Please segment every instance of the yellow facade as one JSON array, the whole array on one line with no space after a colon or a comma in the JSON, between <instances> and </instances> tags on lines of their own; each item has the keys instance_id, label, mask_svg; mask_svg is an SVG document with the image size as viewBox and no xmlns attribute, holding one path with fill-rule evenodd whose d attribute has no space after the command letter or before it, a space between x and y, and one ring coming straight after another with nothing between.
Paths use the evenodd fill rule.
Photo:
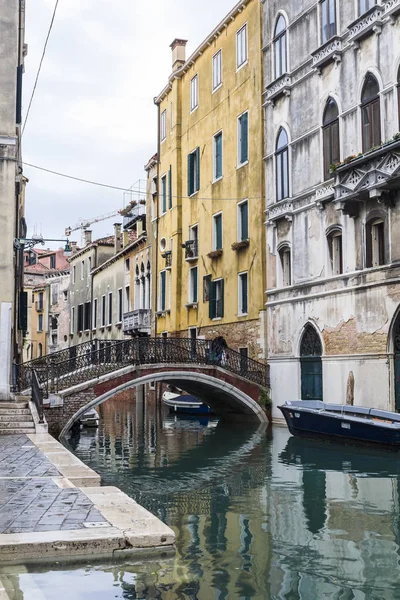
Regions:
<instances>
[{"instance_id":1,"label":"yellow facade","mask_svg":"<svg viewBox=\"0 0 400 600\"><path fill-rule=\"evenodd\" d=\"M28 317L27 321L28 327L24 341L23 361L27 361L38 358L47 354L47 338L48 316L46 286L36 285L35 288L26 288L28 295L27 309L28 313Z\"/></svg>"},{"instance_id":2,"label":"yellow facade","mask_svg":"<svg viewBox=\"0 0 400 600\"><path fill-rule=\"evenodd\" d=\"M188 60L179 62L184 48L184 40L175 40L175 68L166 87L156 100L160 117L158 195L158 234L154 241L158 274L155 310L157 314L156 333L182 336L189 335L189 328L197 328L197 336L211 339L221 334L232 348L247 347L252 358L263 358L264 317L265 263L263 236L264 226L263 126L261 100L262 90L261 7L257 0L251 0L246 3L240 2ZM210 309L210 301L204 293L204 279L210 275L213 285L211 290L213 307L217 306L215 302L216 280L223 279L223 308L218 304L218 311ZM248 234L239 249L231 247L241 241L239 203L248 200ZM193 226L198 226L198 258L193 260L187 241L194 237ZM242 144L242 116L247 113L248 142L244 152ZM192 194L194 175L196 152L199 159L199 189ZM222 214L222 242L218 239L219 251L209 256L216 248L218 226L214 216ZM243 300L243 278L239 281L240 274L247 274L247 307ZM195 274L188 272L197 266L198 297L193 297ZM222 161L214 136L222 131ZM162 296L164 276L166 289L164 304ZM196 75L198 106L194 108L196 93Z\"/></svg>"}]
</instances>

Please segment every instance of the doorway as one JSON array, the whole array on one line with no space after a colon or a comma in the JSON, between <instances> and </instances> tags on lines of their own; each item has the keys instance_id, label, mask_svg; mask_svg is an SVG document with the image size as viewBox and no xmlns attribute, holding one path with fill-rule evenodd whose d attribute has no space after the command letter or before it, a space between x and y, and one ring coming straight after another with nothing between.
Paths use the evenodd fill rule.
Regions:
<instances>
[{"instance_id":1,"label":"doorway","mask_svg":"<svg viewBox=\"0 0 400 600\"><path fill-rule=\"evenodd\" d=\"M315 328L309 324L307 324L304 331L301 342L300 349L301 379L301 400L323 400L322 354L322 346L320 338Z\"/></svg>"}]
</instances>

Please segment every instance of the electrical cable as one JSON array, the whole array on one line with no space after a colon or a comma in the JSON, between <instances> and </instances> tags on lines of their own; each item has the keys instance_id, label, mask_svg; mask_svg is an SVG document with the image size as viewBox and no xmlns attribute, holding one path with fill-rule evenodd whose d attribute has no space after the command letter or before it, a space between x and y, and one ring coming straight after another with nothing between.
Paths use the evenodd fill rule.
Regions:
<instances>
[{"instance_id":1,"label":"electrical cable","mask_svg":"<svg viewBox=\"0 0 400 600\"><path fill-rule=\"evenodd\" d=\"M27 122L33 100L38 82L39 77L41 70L42 65L46 52L47 46L53 25L55 18L56 13L59 2L59 0L56 1L52 17L47 35L44 46L41 58L35 80L34 85L29 103L22 130L21 136L23 135Z\"/></svg>"}]
</instances>

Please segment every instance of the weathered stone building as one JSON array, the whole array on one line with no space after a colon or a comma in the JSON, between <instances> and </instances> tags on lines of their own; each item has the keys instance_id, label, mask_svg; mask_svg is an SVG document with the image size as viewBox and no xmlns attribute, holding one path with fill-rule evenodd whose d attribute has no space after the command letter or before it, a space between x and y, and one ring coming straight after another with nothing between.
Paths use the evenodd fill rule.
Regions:
<instances>
[{"instance_id":1,"label":"weathered stone building","mask_svg":"<svg viewBox=\"0 0 400 600\"><path fill-rule=\"evenodd\" d=\"M264 0L263 4L265 141L264 155L266 178L267 278L268 347L274 405L292 398L321 398L329 402L345 402L347 389L356 404L371 405L387 409L400 409L400 240L398 235L400 187L399 85L400 81L400 4L399 0L359 1Z\"/></svg>"},{"instance_id":2,"label":"weathered stone building","mask_svg":"<svg viewBox=\"0 0 400 600\"><path fill-rule=\"evenodd\" d=\"M0 399L8 399L10 393L12 356L17 363L22 353L22 336L18 334L21 325L18 321L17 309L19 292L22 291L22 249L14 244L14 239L26 236L26 226L23 218L24 210L24 189L25 181L20 163L21 155L21 96L24 50L24 24L25 4L24 0L0 0L0 229L1 233L0 260Z\"/></svg>"}]
</instances>

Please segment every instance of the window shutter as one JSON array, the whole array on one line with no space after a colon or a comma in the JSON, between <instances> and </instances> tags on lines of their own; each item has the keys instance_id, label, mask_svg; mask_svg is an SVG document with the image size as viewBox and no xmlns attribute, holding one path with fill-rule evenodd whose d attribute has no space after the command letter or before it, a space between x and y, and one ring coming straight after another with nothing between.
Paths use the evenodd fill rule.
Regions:
<instances>
[{"instance_id":1,"label":"window shutter","mask_svg":"<svg viewBox=\"0 0 400 600\"><path fill-rule=\"evenodd\" d=\"M27 328L28 322L28 293L20 290L19 295L18 318L18 329L26 332L28 327Z\"/></svg>"},{"instance_id":2,"label":"window shutter","mask_svg":"<svg viewBox=\"0 0 400 600\"><path fill-rule=\"evenodd\" d=\"M188 157L187 173L188 181L188 188L187 186L188 192L188 196L192 195L193 191L191 186L193 177L192 176L192 165L191 154L189 154Z\"/></svg>"},{"instance_id":3,"label":"window shutter","mask_svg":"<svg viewBox=\"0 0 400 600\"><path fill-rule=\"evenodd\" d=\"M196 180L195 184L196 186L195 191L199 191L200 189L200 148L198 147L195 152L196 170Z\"/></svg>"},{"instance_id":4,"label":"window shutter","mask_svg":"<svg viewBox=\"0 0 400 600\"><path fill-rule=\"evenodd\" d=\"M172 166L170 166L169 170L168 185L169 203L169 209L173 208L172 207Z\"/></svg>"},{"instance_id":5,"label":"window shutter","mask_svg":"<svg viewBox=\"0 0 400 600\"><path fill-rule=\"evenodd\" d=\"M246 240L247 240L249 236L248 231L248 204L246 201L245 203L241 205L241 241Z\"/></svg>"},{"instance_id":6,"label":"window shutter","mask_svg":"<svg viewBox=\"0 0 400 600\"><path fill-rule=\"evenodd\" d=\"M216 316L216 286L215 282L211 281L210 280L209 289L209 318L213 320Z\"/></svg>"},{"instance_id":7,"label":"window shutter","mask_svg":"<svg viewBox=\"0 0 400 600\"><path fill-rule=\"evenodd\" d=\"M221 300L220 299L221 307L221 312L220 316L223 317L224 315L224 279L220 280L220 284Z\"/></svg>"},{"instance_id":8,"label":"window shutter","mask_svg":"<svg viewBox=\"0 0 400 600\"><path fill-rule=\"evenodd\" d=\"M216 231L216 249L222 249L222 216L218 215L215 221Z\"/></svg>"},{"instance_id":9,"label":"window shutter","mask_svg":"<svg viewBox=\"0 0 400 600\"><path fill-rule=\"evenodd\" d=\"M198 300L198 272L197 267L193 269L192 275L193 279L193 283L192 298L193 302L197 302Z\"/></svg>"},{"instance_id":10,"label":"window shutter","mask_svg":"<svg viewBox=\"0 0 400 600\"><path fill-rule=\"evenodd\" d=\"M244 113L241 118L241 162L243 163L248 160L248 113Z\"/></svg>"}]
</instances>

